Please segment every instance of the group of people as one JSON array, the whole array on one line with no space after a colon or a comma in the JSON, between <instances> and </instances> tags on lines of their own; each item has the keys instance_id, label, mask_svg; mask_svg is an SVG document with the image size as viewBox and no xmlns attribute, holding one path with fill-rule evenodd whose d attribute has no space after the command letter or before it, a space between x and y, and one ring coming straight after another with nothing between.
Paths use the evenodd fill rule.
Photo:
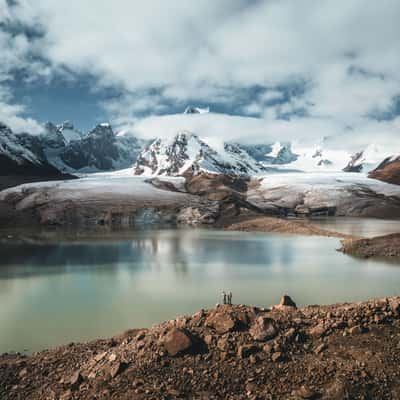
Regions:
<instances>
[{"instance_id":1,"label":"group of people","mask_svg":"<svg viewBox=\"0 0 400 400\"><path fill-rule=\"evenodd\" d=\"M224 290L222 293L223 300L223 304L227 304L232 305L232 292L226 293Z\"/></svg>"}]
</instances>

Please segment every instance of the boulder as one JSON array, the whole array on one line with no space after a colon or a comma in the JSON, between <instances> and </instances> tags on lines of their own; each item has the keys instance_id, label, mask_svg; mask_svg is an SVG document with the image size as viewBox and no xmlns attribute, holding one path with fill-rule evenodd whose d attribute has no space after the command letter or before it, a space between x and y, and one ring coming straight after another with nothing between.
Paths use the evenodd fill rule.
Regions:
<instances>
[{"instance_id":1,"label":"boulder","mask_svg":"<svg viewBox=\"0 0 400 400\"><path fill-rule=\"evenodd\" d=\"M170 356L175 356L183 353L191 349L193 345L193 341L187 332L181 329L174 328L166 334L162 340L163 345Z\"/></svg>"},{"instance_id":2,"label":"boulder","mask_svg":"<svg viewBox=\"0 0 400 400\"><path fill-rule=\"evenodd\" d=\"M278 334L278 330L273 319L267 317L261 316L255 320L249 331L250 335L257 341L263 341L268 340L274 338Z\"/></svg>"},{"instance_id":3,"label":"boulder","mask_svg":"<svg viewBox=\"0 0 400 400\"><path fill-rule=\"evenodd\" d=\"M218 334L223 334L234 330L237 324L236 318L231 314L227 312L222 311L210 315L206 321L206 326L209 326L215 329Z\"/></svg>"},{"instance_id":4,"label":"boulder","mask_svg":"<svg viewBox=\"0 0 400 400\"><path fill-rule=\"evenodd\" d=\"M279 305L279 306L292 307L297 308L297 307L296 303L292 300L290 296L286 295L284 295L281 299Z\"/></svg>"}]
</instances>

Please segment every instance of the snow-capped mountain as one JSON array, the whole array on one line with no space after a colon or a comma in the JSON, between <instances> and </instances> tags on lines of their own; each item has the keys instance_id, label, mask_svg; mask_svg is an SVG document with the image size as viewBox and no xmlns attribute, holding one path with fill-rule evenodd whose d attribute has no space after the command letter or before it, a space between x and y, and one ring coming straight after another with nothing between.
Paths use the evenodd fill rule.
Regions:
<instances>
[{"instance_id":1,"label":"snow-capped mountain","mask_svg":"<svg viewBox=\"0 0 400 400\"><path fill-rule=\"evenodd\" d=\"M364 157L363 156L363 151L360 151L351 156L351 158L349 162L343 170L345 172L361 172L363 168Z\"/></svg>"},{"instance_id":2,"label":"snow-capped mountain","mask_svg":"<svg viewBox=\"0 0 400 400\"><path fill-rule=\"evenodd\" d=\"M210 110L209 107L205 108L194 107L192 106L187 106L184 112L184 114L200 114L209 113Z\"/></svg>"},{"instance_id":3,"label":"snow-capped mountain","mask_svg":"<svg viewBox=\"0 0 400 400\"><path fill-rule=\"evenodd\" d=\"M24 134L17 135L11 131L12 130L0 122L0 155L5 161L6 157L11 162L21 166L26 164L37 165L41 165L45 160L45 158L41 152L40 140L36 137L30 135Z\"/></svg>"},{"instance_id":4,"label":"snow-capped mountain","mask_svg":"<svg viewBox=\"0 0 400 400\"><path fill-rule=\"evenodd\" d=\"M106 171L126 168L131 166L135 161L137 156L144 146L146 142L129 135L115 135L110 124L106 123L102 123L97 126L79 140L73 140L65 147L59 155L59 157L65 168L73 171L86 172Z\"/></svg>"},{"instance_id":5,"label":"snow-capped mountain","mask_svg":"<svg viewBox=\"0 0 400 400\"><path fill-rule=\"evenodd\" d=\"M392 157L387 153L387 149L382 149L379 145L371 144L364 149L351 155L349 162L343 170L343 171L348 172L370 172L374 170L381 164L382 160Z\"/></svg>"},{"instance_id":6,"label":"snow-capped mountain","mask_svg":"<svg viewBox=\"0 0 400 400\"><path fill-rule=\"evenodd\" d=\"M195 173L199 171L237 175L254 175L266 172L266 168L256 161L245 151L235 144L224 143L220 149L213 148L202 140L197 135L187 132L181 132L171 139L164 140L159 138L141 152L133 168L135 175L162 175L177 176L182 175L188 172Z\"/></svg>"},{"instance_id":7,"label":"snow-capped mountain","mask_svg":"<svg viewBox=\"0 0 400 400\"><path fill-rule=\"evenodd\" d=\"M283 143L278 142L271 144L246 145L240 144L236 144L243 149L251 156L256 160L266 165L279 165L288 164L297 160L298 156L297 154L293 153L290 143Z\"/></svg>"},{"instance_id":8,"label":"snow-capped mountain","mask_svg":"<svg viewBox=\"0 0 400 400\"><path fill-rule=\"evenodd\" d=\"M46 147L49 147L54 149L64 147L72 141L81 140L83 136L83 133L76 129L70 121L66 121L61 124L56 125L51 122L46 122L44 132L40 135L42 141Z\"/></svg>"},{"instance_id":9,"label":"snow-capped mountain","mask_svg":"<svg viewBox=\"0 0 400 400\"><path fill-rule=\"evenodd\" d=\"M116 135L108 123L103 123L98 125L85 135L74 128L75 127L68 121L58 125L47 123L45 126L45 132L40 136L43 144L43 150L49 162L61 170L73 173L76 172L91 172L106 171L127 168L131 166L135 161L139 153L147 143L146 142L128 134L122 135Z\"/></svg>"},{"instance_id":10,"label":"snow-capped mountain","mask_svg":"<svg viewBox=\"0 0 400 400\"><path fill-rule=\"evenodd\" d=\"M0 123L0 176L33 176L47 178L57 177L61 178L62 173L49 163L43 151L41 141L39 137L24 133L16 134L4 124ZM3 187L2 182L0 186Z\"/></svg>"}]
</instances>

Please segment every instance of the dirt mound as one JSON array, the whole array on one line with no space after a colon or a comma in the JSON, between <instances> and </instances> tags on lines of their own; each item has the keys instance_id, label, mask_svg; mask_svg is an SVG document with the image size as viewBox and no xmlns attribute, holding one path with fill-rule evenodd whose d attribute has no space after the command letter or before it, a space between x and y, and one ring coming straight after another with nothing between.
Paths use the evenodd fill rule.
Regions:
<instances>
[{"instance_id":1,"label":"dirt mound","mask_svg":"<svg viewBox=\"0 0 400 400\"><path fill-rule=\"evenodd\" d=\"M310 235L334 237L352 237L348 235L332 231L324 230L313 225L306 220L297 220L263 216L258 216L254 215L252 216L244 217L242 220L234 219L224 225L224 229L233 231L256 232L266 232L305 235Z\"/></svg>"},{"instance_id":2,"label":"dirt mound","mask_svg":"<svg viewBox=\"0 0 400 400\"><path fill-rule=\"evenodd\" d=\"M400 297L350 304L327 306L313 306L297 309L294 302L284 299L279 306L268 309L241 305L222 305L210 310L202 310L190 316L180 317L146 330L134 330L109 340L100 340L85 344L73 344L27 356L6 354L0 357L0 398L5 399L189 399L349 399L364 398L383 399L398 398L400 391L398 384L400 377Z\"/></svg>"}]
</instances>

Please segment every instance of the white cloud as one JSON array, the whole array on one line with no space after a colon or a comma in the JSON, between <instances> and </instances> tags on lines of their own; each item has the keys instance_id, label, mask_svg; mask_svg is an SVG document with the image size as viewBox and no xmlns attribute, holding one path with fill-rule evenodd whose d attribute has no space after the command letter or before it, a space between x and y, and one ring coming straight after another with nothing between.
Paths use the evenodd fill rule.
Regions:
<instances>
[{"instance_id":1,"label":"white cloud","mask_svg":"<svg viewBox=\"0 0 400 400\"><path fill-rule=\"evenodd\" d=\"M0 121L4 123L10 127L13 131L18 132L28 132L34 134L40 133L42 130L41 126L34 119L23 116L25 109L24 105L12 103L11 96L8 90L0 85Z\"/></svg>"},{"instance_id":2,"label":"white cloud","mask_svg":"<svg viewBox=\"0 0 400 400\"><path fill-rule=\"evenodd\" d=\"M271 138L315 140L334 135L349 143L371 139L398 143L393 133L398 127L396 120L379 123L366 117L373 112L386 110L391 106L393 97L400 94L400 30L398 22L400 2L396 0L367 1L363 0L295 0L233 1L228 0L185 2L178 0L117 0L106 2L71 0L67 2L20 0L19 6L4 12L5 0L0 0L0 18L17 20L31 26L39 26L45 35L30 42L23 36L13 39L12 53L7 53L6 64L27 63L31 52L41 56L47 69L35 67L36 73L48 76L66 70L79 74L90 74L97 78L98 86L118 88L124 94L102 105L116 123L121 126L132 125L139 133L153 137L187 127L205 135L224 135L228 138L261 141ZM197 99L203 103L221 103L233 113L241 111L261 118L234 117L211 114L206 117L189 119L178 116L139 119L139 114L164 112L172 102L181 105ZM295 93L285 103L284 88L289 88L300 81L306 82L304 93ZM268 88L264 93L252 96L250 88L254 86ZM284 114L290 115L301 112L305 115L292 115L289 120L278 119ZM9 46L0 35L0 48ZM0 70L0 74L8 75L10 69ZM243 100L242 91L250 97Z\"/></svg>"}]
</instances>

